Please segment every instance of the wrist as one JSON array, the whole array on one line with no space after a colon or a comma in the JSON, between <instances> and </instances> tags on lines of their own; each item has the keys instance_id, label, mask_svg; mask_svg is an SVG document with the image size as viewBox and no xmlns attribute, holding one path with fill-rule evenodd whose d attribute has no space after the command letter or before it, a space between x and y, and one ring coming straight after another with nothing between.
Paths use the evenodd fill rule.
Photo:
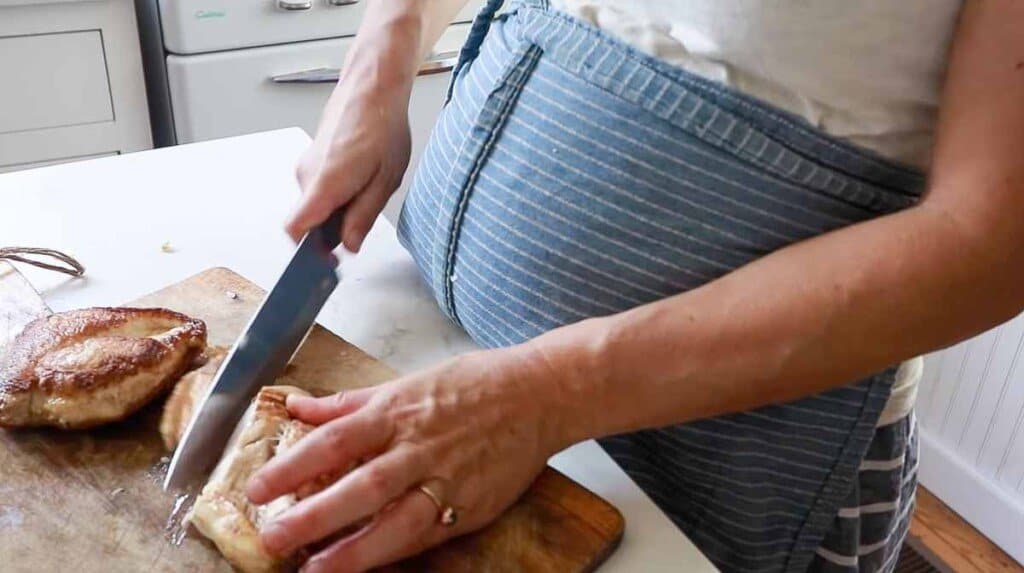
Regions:
<instances>
[{"instance_id":1,"label":"wrist","mask_svg":"<svg viewBox=\"0 0 1024 573\"><path fill-rule=\"evenodd\" d=\"M419 2L401 2L388 1L373 3L367 11L352 46L347 53L339 82L374 91L409 91L422 58L420 46L424 32L425 20Z\"/></svg>"},{"instance_id":2,"label":"wrist","mask_svg":"<svg viewBox=\"0 0 1024 573\"><path fill-rule=\"evenodd\" d=\"M601 365L606 357L605 344L606 336L602 334L607 325L605 320L597 318L554 330L520 345L524 363L531 369L532 393L547 418L551 420L551 432L559 450L581 441L607 435L606 423L610 415L605 410L608 382L605 369Z\"/></svg>"}]
</instances>

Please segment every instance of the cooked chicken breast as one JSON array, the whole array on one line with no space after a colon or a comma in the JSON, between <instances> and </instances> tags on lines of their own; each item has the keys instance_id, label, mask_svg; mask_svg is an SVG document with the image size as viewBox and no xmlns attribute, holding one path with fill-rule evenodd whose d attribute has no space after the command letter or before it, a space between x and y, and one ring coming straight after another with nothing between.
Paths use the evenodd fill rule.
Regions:
<instances>
[{"instance_id":1,"label":"cooked chicken breast","mask_svg":"<svg viewBox=\"0 0 1024 573\"><path fill-rule=\"evenodd\" d=\"M299 497L294 494L283 496L266 505L258 506L251 504L244 493L249 478L276 454L285 450L311 431L313 427L290 417L285 406L285 398L290 394L310 395L303 390L290 386L271 386L262 388L242 418L229 441L224 454L192 508L189 519L202 534L211 540L230 563L245 573L259 573L291 570L296 563L292 560L276 558L265 551L258 537L260 527L295 504Z\"/></svg>"},{"instance_id":2,"label":"cooked chicken breast","mask_svg":"<svg viewBox=\"0 0 1024 573\"><path fill-rule=\"evenodd\" d=\"M182 375L206 346L206 327L202 321L166 309L92 308L55 314L29 323L10 345L0 365L0 427L54 426L64 428L83 428L120 420L134 412L165 390Z\"/></svg>"},{"instance_id":3,"label":"cooked chicken breast","mask_svg":"<svg viewBox=\"0 0 1024 573\"><path fill-rule=\"evenodd\" d=\"M226 349L219 347L211 347L206 350L205 362L201 367L184 375L174 387L164 407L159 428L165 447L170 451L175 450L194 414L206 395L226 355Z\"/></svg>"}]
</instances>

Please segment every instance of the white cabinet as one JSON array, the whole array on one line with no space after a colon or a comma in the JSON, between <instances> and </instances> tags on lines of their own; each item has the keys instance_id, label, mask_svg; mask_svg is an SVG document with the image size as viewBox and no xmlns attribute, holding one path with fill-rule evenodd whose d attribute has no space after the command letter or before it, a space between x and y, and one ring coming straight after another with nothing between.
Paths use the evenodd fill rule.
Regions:
<instances>
[{"instance_id":1,"label":"white cabinet","mask_svg":"<svg viewBox=\"0 0 1024 573\"><path fill-rule=\"evenodd\" d=\"M60 1L0 0L0 172L91 157L135 151L152 147L143 76L132 0Z\"/></svg>"},{"instance_id":2,"label":"white cabinet","mask_svg":"<svg viewBox=\"0 0 1024 573\"><path fill-rule=\"evenodd\" d=\"M312 0L308 10L283 10L276 8L274 0L258 2L239 0L172 0L160 2L161 23L166 51L177 54L192 54L229 49L352 35L356 33L366 2L337 5Z\"/></svg>"},{"instance_id":3,"label":"white cabinet","mask_svg":"<svg viewBox=\"0 0 1024 573\"><path fill-rule=\"evenodd\" d=\"M294 126L300 126L313 136L321 112L334 86L334 81L278 83L271 79L305 71L340 67L354 37L340 38L186 56L167 56L167 70L178 143L184 143ZM450 72L419 76L414 83L410 116L412 121L425 124L428 130L441 106ZM469 24L449 26L434 51L454 63L455 54L468 33Z\"/></svg>"},{"instance_id":4,"label":"white cabinet","mask_svg":"<svg viewBox=\"0 0 1024 573\"><path fill-rule=\"evenodd\" d=\"M4 71L9 89L0 90L0 133L110 121L114 120L101 34L99 29L75 32L43 34L0 38L0 70Z\"/></svg>"},{"instance_id":5,"label":"white cabinet","mask_svg":"<svg viewBox=\"0 0 1024 573\"><path fill-rule=\"evenodd\" d=\"M281 128L299 126L312 136L338 75L369 0L136 0L143 47L155 142L158 147L200 141ZM471 28L471 21L485 1L469 0L440 38L429 60L415 81L408 110L412 139L411 166L415 166L440 110L456 57ZM409 182L408 176L385 213L393 216Z\"/></svg>"},{"instance_id":6,"label":"white cabinet","mask_svg":"<svg viewBox=\"0 0 1024 573\"><path fill-rule=\"evenodd\" d=\"M311 135L315 133L320 114L334 86L334 82L318 83L277 83L271 78L312 70L336 68L343 63L346 51L355 38L340 38L186 56L167 56L167 74L178 143L186 143L294 126L300 126ZM441 107L451 74L446 67L454 64L455 56L469 32L470 24L454 24L447 29L435 47L433 60L444 66L439 72L417 77L411 95L409 115L412 138L412 168L416 165ZM403 197L409 176L397 196Z\"/></svg>"},{"instance_id":7,"label":"white cabinet","mask_svg":"<svg viewBox=\"0 0 1024 573\"><path fill-rule=\"evenodd\" d=\"M53 159L23 163L11 164L0 166L0 174L15 171L61 164L89 159L93 159L115 155L117 155L117 152L107 152L80 156L66 157L62 157Z\"/></svg>"},{"instance_id":8,"label":"white cabinet","mask_svg":"<svg viewBox=\"0 0 1024 573\"><path fill-rule=\"evenodd\" d=\"M168 52L178 54L192 54L232 49L355 35L366 7L366 0L160 0L159 9L164 45ZM469 2L456 17L454 22L469 22L481 5L480 1ZM290 6L294 9L282 9L282 5Z\"/></svg>"}]
</instances>

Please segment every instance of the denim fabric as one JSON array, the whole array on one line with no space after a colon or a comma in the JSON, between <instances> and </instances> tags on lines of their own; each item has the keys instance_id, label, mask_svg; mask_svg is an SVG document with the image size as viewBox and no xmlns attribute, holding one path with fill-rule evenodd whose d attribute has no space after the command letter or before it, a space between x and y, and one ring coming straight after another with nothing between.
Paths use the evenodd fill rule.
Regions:
<instances>
[{"instance_id":1,"label":"denim fabric","mask_svg":"<svg viewBox=\"0 0 1024 573\"><path fill-rule=\"evenodd\" d=\"M793 117L648 56L536 0L513 2L510 12L494 18L501 1L491 0L477 21L461 56L447 102L421 161L399 223L399 234L445 313L485 347L512 345L561 325L616 312L695 288L784 246L915 204L924 186L923 175L824 136ZM890 391L895 367L856 383L793 403L773 405L750 412L606 439L601 443L686 534L724 571L805 571L821 554L822 543L859 479L861 462L876 436L875 424Z\"/></svg>"}]
</instances>

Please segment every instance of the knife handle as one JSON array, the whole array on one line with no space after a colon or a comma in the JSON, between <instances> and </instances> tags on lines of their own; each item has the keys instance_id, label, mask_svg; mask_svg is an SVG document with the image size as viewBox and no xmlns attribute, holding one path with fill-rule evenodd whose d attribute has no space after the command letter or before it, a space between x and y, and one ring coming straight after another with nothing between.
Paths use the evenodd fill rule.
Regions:
<instances>
[{"instance_id":1,"label":"knife handle","mask_svg":"<svg viewBox=\"0 0 1024 573\"><path fill-rule=\"evenodd\" d=\"M314 240L323 253L329 253L335 249L341 242L341 229L344 212L344 208L339 208L333 212L326 220L309 231L310 238Z\"/></svg>"}]
</instances>

